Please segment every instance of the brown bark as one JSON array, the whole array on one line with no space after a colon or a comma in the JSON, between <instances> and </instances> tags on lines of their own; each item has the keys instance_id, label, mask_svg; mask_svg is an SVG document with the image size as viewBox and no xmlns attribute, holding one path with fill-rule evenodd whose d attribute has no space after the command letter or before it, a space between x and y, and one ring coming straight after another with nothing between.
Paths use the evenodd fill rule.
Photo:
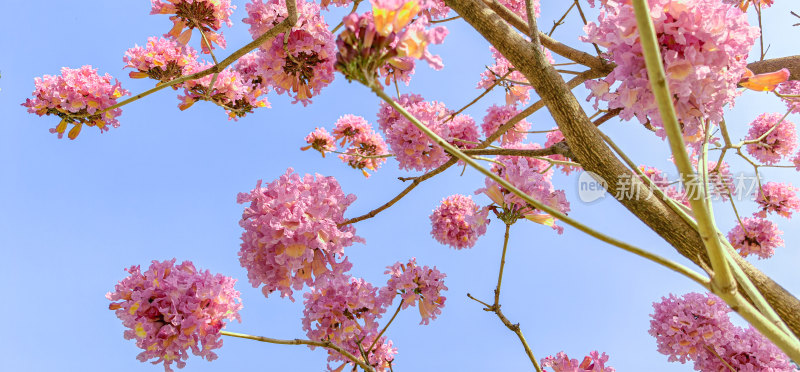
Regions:
<instances>
[{"instance_id":1,"label":"brown bark","mask_svg":"<svg viewBox=\"0 0 800 372\"><path fill-rule=\"evenodd\" d=\"M564 135L570 148L584 169L598 174L607 182L610 190L616 190L620 180L630 181L631 190L638 192L639 198L623 198L619 201L643 222L685 256L702 267L710 267L703 243L698 233L677 214L654 195L612 152L600 136L598 130L580 106L577 99L554 68L547 63L542 52L533 47L529 42L513 29L489 7L480 0L448 0L446 4L461 16L512 63L527 79L545 104ZM738 262L770 304L783 319L796 335L800 335L800 302L787 291L759 270L740 258ZM769 69L766 64L760 67Z\"/></svg>"}]
</instances>

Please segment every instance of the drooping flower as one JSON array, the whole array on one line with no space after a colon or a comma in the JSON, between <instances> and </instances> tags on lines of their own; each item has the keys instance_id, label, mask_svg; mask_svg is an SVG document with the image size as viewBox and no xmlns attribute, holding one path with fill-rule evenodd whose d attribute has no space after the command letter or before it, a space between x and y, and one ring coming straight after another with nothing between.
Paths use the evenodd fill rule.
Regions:
<instances>
[{"instance_id":1,"label":"drooping flower","mask_svg":"<svg viewBox=\"0 0 800 372\"><path fill-rule=\"evenodd\" d=\"M524 75L517 69L494 47L490 47L491 54L495 60L495 64L491 66L485 71L481 73L481 80L477 83L477 88L482 89L488 89L494 85L498 85L504 88L506 92L506 105L513 105L520 103L524 104L529 100L531 87ZM550 64L556 63L548 49L543 49L546 58ZM525 12L525 2L522 0L522 11Z\"/></svg>"},{"instance_id":2,"label":"drooping flower","mask_svg":"<svg viewBox=\"0 0 800 372\"><path fill-rule=\"evenodd\" d=\"M108 131L110 127L120 127L117 119L122 113L121 108L107 109L117 104L117 99L124 95L131 94L126 90L122 89L120 83L115 80L113 84L111 75L98 76L97 70L87 65L78 69L62 68L60 76L45 75L35 79L35 88L33 92L33 99L29 98L21 105L28 108L28 112L39 116L54 115L61 118L61 122L54 128L50 129L50 133L57 133L59 138L63 137L68 125L73 125L68 134L68 138L75 139L79 134L83 125L91 127L97 127L101 132Z\"/></svg>"},{"instance_id":3,"label":"drooping flower","mask_svg":"<svg viewBox=\"0 0 800 372\"><path fill-rule=\"evenodd\" d=\"M561 131L556 127L546 134L545 148L556 145L561 142L566 141ZM571 172L576 171L581 169L581 167L572 165L560 164L556 163L554 166L562 171L565 175L569 175ZM551 159L557 161L571 161L571 160L559 154L547 156Z\"/></svg>"},{"instance_id":4,"label":"drooping flower","mask_svg":"<svg viewBox=\"0 0 800 372\"><path fill-rule=\"evenodd\" d=\"M489 223L487 208L480 208L470 197L456 194L444 198L441 203L433 212L430 217L432 225L431 235L439 242L447 245L456 249L471 248L475 245L478 237L485 234Z\"/></svg>"},{"instance_id":5,"label":"drooping flower","mask_svg":"<svg viewBox=\"0 0 800 372\"><path fill-rule=\"evenodd\" d=\"M676 1L670 0L653 0L648 2L663 60L667 83L674 100L677 116L683 126L684 137L702 141L702 122L718 123L722 118L724 106L733 104L738 93L737 84L745 71L747 55L759 33L758 28L748 26L746 14L717 0ZM608 48L608 54L617 66L606 78L586 82L586 87L592 91L587 100L595 99L595 108L601 100L608 102L608 109L622 108L620 117L626 120L636 117L643 124L649 122L663 139L666 135L648 78L633 7L628 1L607 0L601 9L598 22L589 23L584 29L587 35L581 40L595 43Z\"/></svg>"},{"instance_id":6,"label":"drooping flower","mask_svg":"<svg viewBox=\"0 0 800 372\"><path fill-rule=\"evenodd\" d=\"M263 53L260 75L264 77L266 84L273 87L278 94L286 93L296 100L292 103L301 102L304 106L311 102L310 98L319 94L321 90L332 82L334 78L335 48L334 39L320 11L320 6L316 3L299 0L297 4L297 13L298 19L284 43L286 36L282 33L261 46ZM245 6L249 16L242 21L250 26L250 32L254 40L287 16L285 0L253 0Z\"/></svg>"},{"instance_id":7,"label":"drooping flower","mask_svg":"<svg viewBox=\"0 0 800 372\"><path fill-rule=\"evenodd\" d=\"M145 47L136 46L126 51L123 61L126 63L126 68L130 67L136 70L129 73L130 78L144 78L148 77L163 83L168 82L185 74L186 70L191 66L197 63L197 53L193 48L181 44L174 40L162 38L149 37ZM177 85L172 87L177 89Z\"/></svg>"},{"instance_id":8,"label":"drooping flower","mask_svg":"<svg viewBox=\"0 0 800 372\"><path fill-rule=\"evenodd\" d=\"M797 146L797 135L795 129L795 124L785 119L783 115L775 113L769 114L765 113L760 115L751 123L746 140L759 140L754 143L747 144L746 148L747 152L761 162L767 164L774 164L778 162L782 159L790 156Z\"/></svg>"},{"instance_id":9,"label":"drooping flower","mask_svg":"<svg viewBox=\"0 0 800 372\"><path fill-rule=\"evenodd\" d=\"M384 274L391 274L386 287L381 288L380 294L387 306L391 305L395 296L399 295L402 301L402 309L417 306L421 317L421 324L429 324L430 320L435 320L445 305L446 297L442 296L442 292L448 290L443 281L446 276L434 267L418 266L414 257L405 264L398 262L388 267Z\"/></svg>"},{"instance_id":10,"label":"drooping flower","mask_svg":"<svg viewBox=\"0 0 800 372\"><path fill-rule=\"evenodd\" d=\"M265 187L258 181L256 188L248 193L240 193L237 198L238 204L249 203L243 214L240 224L244 229L239 257L241 265L247 270L250 283L256 288L263 284L262 291L266 296L278 289L282 296L292 297L293 290L300 290L304 285L313 286L321 275L328 272L344 273L352 266L344 257L344 248L364 240L356 235L353 225L336 226L344 221L343 212L356 198L353 194L345 195L334 178L308 174L301 178L290 167L285 174Z\"/></svg>"},{"instance_id":11,"label":"drooping flower","mask_svg":"<svg viewBox=\"0 0 800 372\"><path fill-rule=\"evenodd\" d=\"M761 209L753 215L762 218L766 218L767 213L774 213L790 219L793 211L800 211L800 200L797 196L797 189L789 184L783 183L769 182L762 185L757 194L756 202Z\"/></svg>"},{"instance_id":12,"label":"drooping flower","mask_svg":"<svg viewBox=\"0 0 800 372\"><path fill-rule=\"evenodd\" d=\"M515 106L511 105L500 106L496 105L492 105L487 109L487 113L483 120L481 128L485 137L487 138L493 134L503 125L520 112ZM527 136L526 132L530 130L532 124L523 119L514 124L512 128L503 133L500 138L500 142L503 146L522 142Z\"/></svg>"},{"instance_id":13,"label":"drooping flower","mask_svg":"<svg viewBox=\"0 0 800 372\"><path fill-rule=\"evenodd\" d=\"M785 102L789 110L793 113L800 113L800 81L796 80L792 80L783 83L778 86L777 92L782 95L781 99Z\"/></svg>"},{"instance_id":14,"label":"drooping flower","mask_svg":"<svg viewBox=\"0 0 800 372\"><path fill-rule=\"evenodd\" d=\"M563 190L555 190L551 180L553 172L546 160L529 157L500 155L496 158L491 170L521 191L541 203L565 214L571 209ZM519 196L506 189L493 180L487 177L485 181L485 188L477 189L475 194L484 193L503 211L497 216L507 223L512 223L519 219L524 218L551 227L561 235L564 228L555 224L555 218L535 208ZM542 149L539 144L515 144L505 147L515 149Z\"/></svg>"},{"instance_id":15,"label":"drooping flower","mask_svg":"<svg viewBox=\"0 0 800 372\"><path fill-rule=\"evenodd\" d=\"M221 32L217 33L223 23L229 27L233 25L230 16L235 8L229 0L151 0L152 4L151 14L174 14L170 18L173 22L173 28L165 35L174 38L182 44L186 45L191 38L193 29L198 28L201 32L201 46L204 53L210 53L214 43L225 49L226 43Z\"/></svg>"},{"instance_id":16,"label":"drooping flower","mask_svg":"<svg viewBox=\"0 0 800 372\"><path fill-rule=\"evenodd\" d=\"M745 68L745 72L740 81L739 85L755 91L773 91L781 84L787 81L790 76L790 72L787 68L772 72L759 74L757 75L747 68Z\"/></svg>"},{"instance_id":17,"label":"drooping flower","mask_svg":"<svg viewBox=\"0 0 800 372\"><path fill-rule=\"evenodd\" d=\"M751 254L755 254L761 259L765 259L771 257L774 253L774 249L785 244L780 236L784 233L778 229L776 224L768 220L759 218L743 218L741 224L736 224L732 230L728 233L727 238L735 249L738 250L741 256L746 257Z\"/></svg>"},{"instance_id":18,"label":"drooping flower","mask_svg":"<svg viewBox=\"0 0 800 372\"><path fill-rule=\"evenodd\" d=\"M301 148L302 152L311 148L318 151L325 157L325 153L336 149L334 137L328 133L328 131L324 128L315 128L315 130L308 135L304 140L309 144Z\"/></svg>"},{"instance_id":19,"label":"drooping flower","mask_svg":"<svg viewBox=\"0 0 800 372\"><path fill-rule=\"evenodd\" d=\"M242 306L239 299L239 292L234 289L235 279L218 274L214 275L207 271L197 270L189 260L175 266L176 259L161 262L154 260L148 270L142 273L138 265L125 270L131 274L117 284L114 291L105 295L112 302L109 306L128 329L124 332L125 339L134 339L138 347L144 350L136 358L142 362L154 359L153 363L163 363L166 371L172 371L171 364L175 363L178 368L184 368L190 348L193 354L211 362L218 356L212 351L221 347L220 330L225 327L224 320L240 320L238 312Z\"/></svg>"},{"instance_id":20,"label":"drooping flower","mask_svg":"<svg viewBox=\"0 0 800 372\"><path fill-rule=\"evenodd\" d=\"M541 360L542 367L547 368L552 368L553 372L615 372L616 370L612 367L606 367L605 364L608 361L609 357L606 353L602 353L602 355L597 351L592 351L589 356L584 357L583 361L580 362L576 359L571 359L563 352L559 352L555 357L549 356Z\"/></svg>"},{"instance_id":21,"label":"drooping flower","mask_svg":"<svg viewBox=\"0 0 800 372\"><path fill-rule=\"evenodd\" d=\"M435 144L425 133L420 130L409 120L395 111L388 103L381 102L378 117L379 128L385 133L387 142L401 169L412 170L429 170L444 164L450 157L441 146ZM443 103L435 101L424 101L421 97L414 95L403 95L396 101L421 122L440 136L446 139L451 138L450 127L443 122L450 113Z\"/></svg>"},{"instance_id":22,"label":"drooping flower","mask_svg":"<svg viewBox=\"0 0 800 372\"><path fill-rule=\"evenodd\" d=\"M179 108L184 110L190 107L196 102L202 100L211 102L223 108L228 114L229 119L237 119L253 112L254 108L269 107L269 103L266 98L261 96L265 93L253 85L253 81L242 76L238 69L228 68L220 72L215 79L213 73L196 80L191 80L184 83L184 94L178 97L181 101ZM193 74L210 68L212 64L206 62L189 67L186 73Z\"/></svg>"},{"instance_id":23,"label":"drooping flower","mask_svg":"<svg viewBox=\"0 0 800 372\"><path fill-rule=\"evenodd\" d=\"M378 321L386 310L387 304L376 288L362 279L345 275L327 274L320 278L312 290L304 294L303 328L309 339L330 341L354 355L362 356L362 349L370 364L380 371L387 371L396 351L391 342L382 337L378 342L374 342L379 332ZM353 362L333 350L329 350L328 359L330 370L330 363L341 362L346 365Z\"/></svg>"}]
</instances>

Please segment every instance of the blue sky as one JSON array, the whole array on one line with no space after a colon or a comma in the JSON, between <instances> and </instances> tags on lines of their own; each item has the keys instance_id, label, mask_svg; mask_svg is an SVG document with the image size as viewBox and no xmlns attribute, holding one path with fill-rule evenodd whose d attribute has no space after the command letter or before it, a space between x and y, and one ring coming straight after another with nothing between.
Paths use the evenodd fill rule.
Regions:
<instances>
[{"instance_id":1,"label":"blue sky","mask_svg":"<svg viewBox=\"0 0 800 372\"><path fill-rule=\"evenodd\" d=\"M0 112L4 113L0 141L0 284L5 300L0 315L5 321L5 336L0 339L0 369L11 371L83 370L160 371L162 367L137 362L135 344L122 338L123 329L103 297L125 274L123 267L166 259L191 260L199 267L238 278L244 304L242 324L230 324L228 330L280 338L304 337L301 327L302 304L275 296L265 300L259 289L250 287L238 260L241 209L235 202L236 193L252 189L259 178L270 182L291 166L301 173L318 173L337 177L344 191L359 196L345 216L357 216L382 204L405 186L396 177L415 175L397 170L393 159L368 180L333 157L323 159L314 151L300 152L304 136L319 125L330 128L338 117L351 112L374 122L379 100L358 84L348 84L341 76L309 106L292 105L286 96L270 95L271 106L234 123L216 106L200 103L180 113L175 92L163 91L124 108L120 127L102 135L87 127L76 141L60 140L47 132L58 120L28 115L20 104L32 93L34 77L89 64L122 80L123 87L137 93L151 87L151 81L128 79L121 60L125 50L169 30L171 24L166 16L149 16L149 1L45 1L7 2L7 30L0 35ZM689 371L692 366L667 363L647 333L652 302L669 293L682 294L699 288L677 274L597 241L569 227L561 237L541 225L519 223L513 226L503 286L502 308L512 322L519 322L538 359L563 350L576 359L595 349L612 355L609 364L621 371ZM456 193L471 194L484 183L476 171L453 168L419 187L390 210L355 226L368 243L347 248L354 274L379 285L385 283L384 267L416 256L420 264L436 266L447 275L448 297L442 316L427 326L419 326L416 311L402 312L388 333L399 351L396 371L444 371L533 370L515 336L464 294L489 299L495 286L504 226L495 220L473 250L454 251L431 239L428 216L443 197ZM474 86L483 67L491 63L488 44L463 22L451 22L446 44L432 49L443 57L446 69L437 73L420 64L410 87L400 87L457 109L480 93ZM227 338L218 360L211 363L191 357L185 371L240 370L246 369L317 371L325 369L325 352ZM583 205L577 198L577 177L556 175L556 186L565 190L572 203L572 216L610 235L680 261L687 262L612 199ZM601 127L638 162L658 166L672 173L666 144L635 124L612 121ZM799 259L797 222L777 219L788 247L779 249L771 260L753 262L789 290L800 294L800 280L794 272ZM797 54L794 21L784 0L766 11L770 57ZM742 138L750 121L760 112L783 112L783 105L764 94L746 93L727 117L735 138ZM244 23L244 1L235 1L234 28L223 30L231 49L251 40ZM579 19L574 14L553 36L572 45L578 45ZM544 29L564 11L566 2L546 1L539 21ZM792 170L766 170L765 179L800 183L800 177ZM479 123L487 106L503 101L501 92L467 110ZM716 205L717 219L725 232L734 224L730 206ZM534 131L555 126L544 110L530 117ZM733 162L736 171L748 171L740 162ZM744 214L752 213L752 203L744 203ZM327 21L335 25L341 12ZM543 136L528 138L542 144Z\"/></svg>"}]
</instances>

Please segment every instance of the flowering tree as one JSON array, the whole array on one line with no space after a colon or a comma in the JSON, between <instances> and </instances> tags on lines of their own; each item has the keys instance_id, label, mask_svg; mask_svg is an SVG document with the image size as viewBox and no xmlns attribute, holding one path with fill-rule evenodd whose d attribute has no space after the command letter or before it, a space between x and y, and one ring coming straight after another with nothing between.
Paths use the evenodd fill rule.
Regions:
<instances>
[{"instance_id":1,"label":"flowering tree","mask_svg":"<svg viewBox=\"0 0 800 372\"><path fill-rule=\"evenodd\" d=\"M50 133L75 140L86 126L105 132L119 126L123 107L167 88L178 91L180 111L203 101L221 107L232 121L269 106L267 94L285 95L305 107L337 78L359 84L381 99L376 128L367 119L344 112L337 122L311 130L299 149L334 155L367 178L394 159L400 169L424 173L401 179L409 185L389 201L358 217L346 212L357 196L346 193L334 177L297 173L291 168L272 182L256 181L255 188L237 196L242 205L240 261L250 284L270 301L303 299L302 329L307 338L287 340L226 331L224 320L239 320L242 304L232 278L196 268L192 262L154 261L146 270L134 265L106 298L126 329L123 335L142 349L137 359L162 364L166 371L184 367L190 354L213 361L224 336L325 349L330 370L390 371L401 361L389 328L401 310L416 307L425 326L444 313L446 274L411 257L386 266L385 286L361 279L348 254L352 245L366 243L356 232L357 223L380 216L403 198L412 198L412 190L453 166L476 169L486 180L474 187L476 197L456 194L444 198L430 215L432 238L457 250L472 249L489 228L505 230L493 296L467 295L516 336L535 371L613 371L606 354L594 350L575 360L562 352L540 359L526 340L523 328L506 316L501 307L501 290L511 226L548 227L538 234L562 234L567 226L669 269L695 282L701 292L665 297L655 305L649 330L661 354L702 371L795 371L800 360L800 301L747 261L744 257L768 258L785 245L773 216L789 218L800 209L796 188L784 182L761 182L760 172L767 168L800 169L796 131L789 115L800 113L800 56L767 57L761 18L768 15L772 0L653 0L566 2L566 12L547 34L539 29L540 7L538 0L388 0L356 1L252 0L244 6L252 41L219 60L217 56L227 43L220 29L231 26L235 7L229 0L152 0L152 14L168 15L173 25L166 34L129 49L122 59L131 79L156 79L155 87L134 95L118 81L88 65L35 79L34 95L22 104L31 114L59 117ZM457 111L416 93L400 93L422 61L436 71L443 67L443 59L432 52L447 39L446 22L465 22L490 43L494 63L475 79L483 94ZM626 208L695 265L694 269L607 235L568 215L576 207L554 180L555 172L589 175ZM680 176L677 185L660 169L636 163L600 129L614 117L640 123L649 135L664 139ZM725 111L750 93L744 90L768 92L787 106L786 113L764 113L750 122L746 136L736 143L731 137ZM738 157L755 176L752 217L739 214L740 194L730 159ZM552 39L553 31L574 11L585 23L581 46ZM737 222L726 235L716 225L711 200L714 196L731 206ZM464 112L494 90L505 91L479 121ZM534 132L528 116L545 107L556 127ZM595 112L582 108L573 89L586 86ZM336 7L351 9L338 24L328 25L324 17ZM733 310L751 324L747 329L734 325L728 317ZM543 146L528 138L530 134L546 134ZM748 24L748 12L755 12L759 27ZM598 17L586 20L587 5Z\"/></svg>"}]
</instances>

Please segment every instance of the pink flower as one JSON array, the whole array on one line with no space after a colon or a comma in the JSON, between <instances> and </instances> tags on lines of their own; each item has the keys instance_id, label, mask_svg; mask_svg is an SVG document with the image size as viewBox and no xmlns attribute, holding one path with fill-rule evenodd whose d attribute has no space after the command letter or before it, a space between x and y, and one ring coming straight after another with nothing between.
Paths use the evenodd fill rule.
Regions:
<instances>
[{"instance_id":1,"label":"pink flower","mask_svg":"<svg viewBox=\"0 0 800 372\"><path fill-rule=\"evenodd\" d=\"M305 137L305 140L309 145L301 148L302 152L311 148L312 148L318 151L325 157L325 151L334 151L336 148L335 143L335 139L328 132L325 128L315 128L315 130Z\"/></svg>"},{"instance_id":2,"label":"pink flower","mask_svg":"<svg viewBox=\"0 0 800 372\"><path fill-rule=\"evenodd\" d=\"M472 149L478 146L479 135L477 126L473 118L463 114L459 114L446 123L450 134L448 141L455 146L464 149Z\"/></svg>"},{"instance_id":3,"label":"pink flower","mask_svg":"<svg viewBox=\"0 0 800 372\"><path fill-rule=\"evenodd\" d=\"M225 109L230 119L237 119L253 112L254 109L261 107L270 107L266 97L259 97L264 93L250 78L246 78L236 69L227 68L218 74L215 81L213 73L199 79L187 81L183 85L185 94L178 97L181 101L179 108L184 110L190 107L199 100L209 101ZM193 74L211 68L211 64L206 62L189 67L186 73ZM211 85L212 79L214 82L213 89Z\"/></svg>"},{"instance_id":4,"label":"pink flower","mask_svg":"<svg viewBox=\"0 0 800 372\"><path fill-rule=\"evenodd\" d=\"M734 248L738 250L742 257L746 257L751 254L755 254L761 259L770 258L774 253L774 248L785 245L780 236L784 233L778 229L777 225L768 220L757 218L743 218L741 224L736 224L732 230L728 233L727 237Z\"/></svg>"},{"instance_id":5,"label":"pink flower","mask_svg":"<svg viewBox=\"0 0 800 372\"><path fill-rule=\"evenodd\" d=\"M298 21L289 33L288 40L284 46L285 34L280 34L260 47L265 52L261 64L262 72L266 84L272 86L278 94L286 93L296 100L292 103L301 102L304 106L311 102L310 98L319 94L320 90L332 82L334 78L335 48L334 38L320 12L320 7L316 3L299 0L297 4ZM253 0L245 6L249 16L242 21L250 26L250 32L254 40L287 16L285 0Z\"/></svg>"},{"instance_id":6,"label":"pink flower","mask_svg":"<svg viewBox=\"0 0 800 372\"><path fill-rule=\"evenodd\" d=\"M341 117L336 123L333 132L335 140L341 139L341 144L342 147L349 143L346 153L339 156L341 160L355 169L360 169L365 177L370 177L366 170L376 171L382 164L386 162L386 158L381 156L387 155L388 149L386 144L382 137L372 129L371 125L362 117L348 114Z\"/></svg>"},{"instance_id":7,"label":"pink flower","mask_svg":"<svg viewBox=\"0 0 800 372\"><path fill-rule=\"evenodd\" d=\"M201 40L201 46L204 53L209 53L213 48L212 44L216 44L225 49L226 43L222 33L216 33L224 22L228 27L232 26L230 16L235 8L229 0L151 0L152 4L151 14L175 14L169 18L173 21L173 27L165 36L172 37L185 46L190 40L193 28L198 28L204 36Z\"/></svg>"},{"instance_id":8,"label":"pink flower","mask_svg":"<svg viewBox=\"0 0 800 372\"><path fill-rule=\"evenodd\" d=\"M551 131L546 134L545 148L556 145L560 142L565 142L565 139L561 131L557 130L557 127ZM555 164L555 167L560 169L565 175L569 175L571 172L582 169L580 168L582 167L569 165ZM570 161L572 160L560 155L552 155L547 157L557 161Z\"/></svg>"},{"instance_id":9,"label":"pink flower","mask_svg":"<svg viewBox=\"0 0 800 372\"><path fill-rule=\"evenodd\" d=\"M737 371L797 371L789 359L777 347L751 327L745 330L732 324L727 314L730 310L724 302L713 294L689 293L679 298L671 294L669 298L663 297L661 302L653 304L655 310L651 322L649 333L656 338L659 352L669 356L669 362L678 361L682 363L693 360L695 371L725 371L730 366Z\"/></svg>"},{"instance_id":10,"label":"pink flower","mask_svg":"<svg viewBox=\"0 0 800 372\"><path fill-rule=\"evenodd\" d=\"M797 144L797 136L795 130L795 124L783 118L781 114L774 113L770 114L761 114L751 123L746 140L760 140L754 143L748 144L746 147L747 152L761 162L767 164L773 164L778 162L783 158L789 157L795 149Z\"/></svg>"},{"instance_id":11,"label":"pink flower","mask_svg":"<svg viewBox=\"0 0 800 372\"><path fill-rule=\"evenodd\" d=\"M493 134L504 124L520 112L515 106L509 105L501 106L493 105L487 109L487 113L483 120L481 128L485 137L487 138ZM516 144L522 142L527 136L526 132L530 130L532 124L523 119L515 124L512 128L508 130L500 137L502 145Z\"/></svg>"},{"instance_id":12,"label":"pink flower","mask_svg":"<svg viewBox=\"0 0 800 372\"><path fill-rule=\"evenodd\" d=\"M442 147L437 145L410 121L398 113L385 102L381 102L378 117L379 128L386 134L386 141L397 160L401 169L414 170L429 170L444 164L450 157ZM420 96L412 95L403 95L396 101L421 122L440 136L444 138L451 138L450 127L443 122L450 111L442 103L434 101L423 101Z\"/></svg>"},{"instance_id":13,"label":"pink flower","mask_svg":"<svg viewBox=\"0 0 800 372\"><path fill-rule=\"evenodd\" d=\"M378 321L386 310L387 304L379 294L377 289L364 280L344 275L327 274L321 277L311 291L304 294L303 328L309 339L330 341L359 357L362 349L368 357L369 364L381 371L387 371L396 351L391 342L382 337L376 344L377 348L370 348L379 332ZM345 365L352 362L337 352L329 349L328 358L329 365L334 362L343 362Z\"/></svg>"},{"instance_id":14,"label":"pink flower","mask_svg":"<svg viewBox=\"0 0 800 372\"><path fill-rule=\"evenodd\" d=\"M259 179L255 189L247 193L240 193L237 198L238 204L250 203L243 213L240 225L245 230L241 238L240 263L247 270L250 283L256 288L263 284L262 291L266 297L275 290L280 290L281 297L288 296L292 299L293 290L299 290L305 285L313 286L321 275L328 272L343 273L352 266L346 259L339 261L344 255L344 248L356 242L365 242L362 238L356 236L354 227L350 224L340 228L336 225L344 221L343 212L356 198L353 194L345 195L335 178L307 175L301 178L290 167L283 176L264 187Z\"/></svg>"},{"instance_id":15,"label":"pink flower","mask_svg":"<svg viewBox=\"0 0 800 372\"><path fill-rule=\"evenodd\" d=\"M62 68L60 76L45 75L41 78L36 78L33 99L29 98L21 105L28 108L28 112L41 116L50 115L57 115L62 121L54 128L50 129L50 133L58 133L58 138L62 138L68 124L72 124L73 128L68 132L68 138L75 139L79 134L83 125L96 126L101 132L108 131L110 126L116 128L120 125L117 119L123 111L119 108L108 110L108 108L117 104L117 99L124 95L131 94L126 90L122 89L118 81L111 82L112 77L107 74L101 77L97 74L97 70L87 65L78 69Z\"/></svg>"},{"instance_id":16,"label":"pink flower","mask_svg":"<svg viewBox=\"0 0 800 372\"><path fill-rule=\"evenodd\" d=\"M580 364L577 359L571 359L563 352L559 352L555 357L549 356L541 360L542 367L548 367L553 369L553 372L615 372L616 370L612 367L605 367L605 364L610 357L603 352L601 356L598 351L592 351L589 356L586 356Z\"/></svg>"},{"instance_id":17,"label":"pink flower","mask_svg":"<svg viewBox=\"0 0 800 372\"><path fill-rule=\"evenodd\" d=\"M563 213L567 213L571 209L563 190L555 190L551 181L553 173L547 161L530 157L501 155L496 158L496 162L492 167L492 171L532 198ZM551 227L559 233L563 233L563 227L556 225L554 217L540 211L527 203L520 197L501 186L493 180L487 177L485 181L486 187L476 190L475 194L484 193L502 210L497 216L506 223L513 223L521 217ZM514 144L506 147L516 149L541 149L539 144Z\"/></svg>"},{"instance_id":18,"label":"pink flower","mask_svg":"<svg viewBox=\"0 0 800 372\"><path fill-rule=\"evenodd\" d=\"M780 97L785 103L790 111L793 113L800 113L800 81L795 80L791 80L781 84L777 87L777 92L782 95L791 96L789 97Z\"/></svg>"},{"instance_id":19,"label":"pink flower","mask_svg":"<svg viewBox=\"0 0 800 372\"><path fill-rule=\"evenodd\" d=\"M443 199L441 203L433 212L430 217L432 225L431 235L439 242L450 246L456 249L471 248L475 245L478 237L485 234L489 223L488 214L489 210L486 208L480 208L470 197L461 195L452 195Z\"/></svg>"},{"instance_id":20,"label":"pink flower","mask_svg":"<svg viewBox=\"0 0 800 372\"><path fill-rule=\"evenodd\" d=\"M759 33L758 28L748 26L746 14L717 0L674 1L670 0L650 0L649 5L661 49L668 85L673 96L678 118L682 122L685 136L697 140L702 139L702 119L716 124L722 119L724 105L733 105L737 93L737 84L745 71L747 55ZM665 133L648 78L632 5L627 1L607 0L601 9L598 23L589 23L584 29L587 35L581 40L596 43L608 49L608 55L618 65L606 78L586 82L586 87L592 91L587 100L595 99L595 109L600 101L607 101L609 109L622 108L621 118L629 120L635 116L642 123L650 122L657 130L657 134L664 139Z\"/></svg>"},{"instance_id":21,"label":"pink flower","mask_svg":"<svg viewBox=\"0 0 800 372\"><path fill-rule=\"evenodd\" d=\"M250 85L254 96L266 95L269 90L269 86L266 81L266 80L261 74L261 65L264 63L265 53L262 49L258 49L241 57L236 63L234 68L239 74L245 83Z\"/></svg>"},{"instance_id":22,"label":"pink flower","mask_svg":"<svg viewBox=\"0 0 800 372\"><path fill-rule=\"evenodd\" d=\"M125 270L131 274L117 284L114 291L105 295L112 302L109 306L128 329L124 332L125 339L135 339L138 347L144 350L136 358L142 362L154 359L153 364L163 362L166 371L172 371L170 364L174 362L180 369L185 366L189 348L196 355L209 361L218 358L212 350L222 347L219 331L225 326L224 319L241 321L238 312L242 307L239 298L239 292L234 289L235 279L218 274L213 275L208 271L198 271L189 260L175 266L176 259L161 262L154 260L148 270L142 274L138 265Z\"/></svg>"},{"instance_id":23,"label":"pink flower","mask_svg":"<svg viewBox=\"0 0 800 372\"><path fill-rule=\"evenodd\" d=\"M786 218L791 218L793 211L800 211L800 201L796 194L797 189L790 185L784 183L768 182L759 189L756 202L762 209L753 215L762 218L766 218L767 213L774 212Z\"/></svg>"},{"instance_id":24,"label":"pink flower","mask_svg":"<svg viewBox=\"0 0 800 372\"><path fill-rule=\"evenodd\" d=\"M496 83L505 89L506 93L506 105L513 105L520 103L524 104L529 100L531 87L523 74L517 69L495 48L490 46L490 50L496 63L481 74L481 80L477 83L477 88L482 89L487 89L491 87ZM543 49L546 58L551 64L555 63L548 49ZM512 71L503 81L497 82L501 78L506 75L509 71ZM523 13L525 13L525 3L523 0L521 3ZM538 0L536 4L538 9Z\"/></svg>"},{"instance_id":25,"label":"pink flower","mask_svg":"<svg viewBox=\"0 0 800 372\"><path fill-rule=\"evenodd\" d=\"M185 74L188 67L197 63L197 52L192 48L181 44L176 41L163 38L149 37L145 47L136 46L127 50L123 59L127 66L138 71L133 71L129 74L131 78L143 78L148 77L163 82L168 82Z\"/></svg>"},{"instance_id":26,"label":"pink flower","mask_svg":"<svg viewBox=\"0 0 800 372\"><path fill-rule=\"evenodd\" d=\"M435 268L417 266L415 257L405 264L398 262L388 267L384 274L391 274L386 287L380 289L381 295L387 306L391 305L395 296L399 295L402 300L402 309L417 306L422 319L420 324L427 324L441 314L441 310L444 306L446 298L440 292L448 290L443 281L446 276Z\"/></svg>"}]
</instances>

